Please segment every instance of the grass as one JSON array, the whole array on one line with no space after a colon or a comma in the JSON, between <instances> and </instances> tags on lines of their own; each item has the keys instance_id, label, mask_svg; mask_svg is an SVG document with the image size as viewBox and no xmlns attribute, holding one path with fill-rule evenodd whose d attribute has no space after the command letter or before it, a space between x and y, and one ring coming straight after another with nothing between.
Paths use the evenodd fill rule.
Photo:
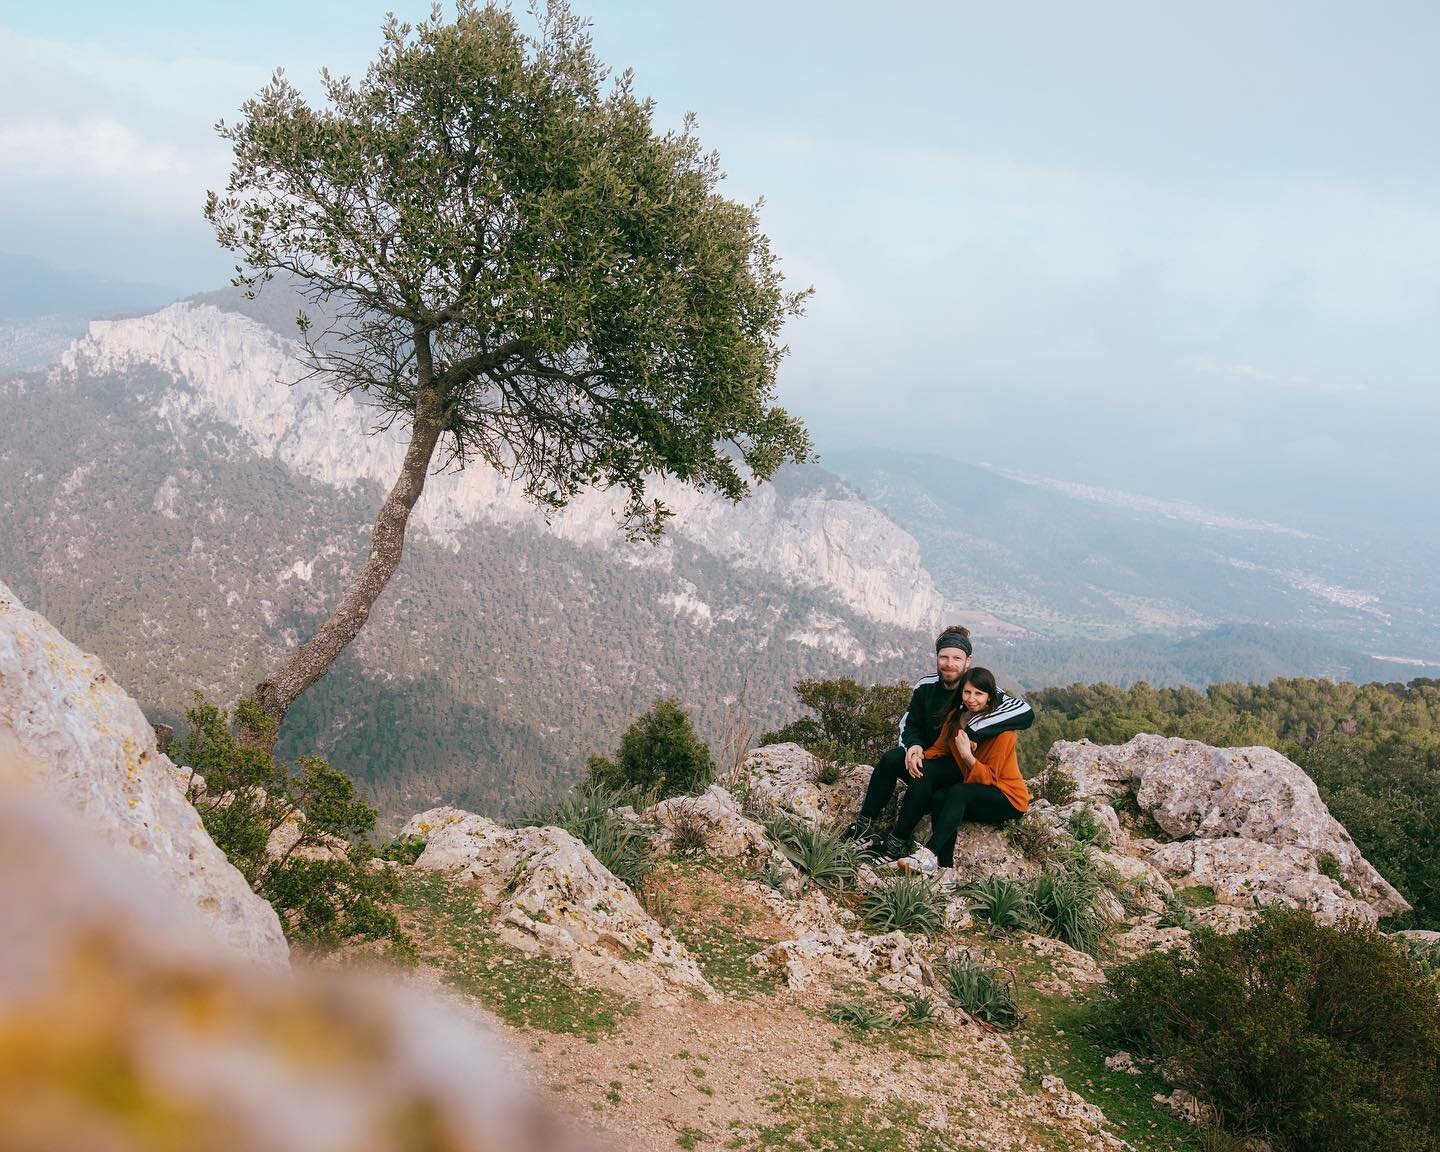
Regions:
<instances>
[{"instance_id":1,"label":"grass","mask_svg":"<svg viewBox=\"0 0 1440 1152\"><path fill-rule=\"evenodd\" d=\"M962 893L972 913L1000 929L1017 929L1027 926L1033 918L1033 901L1029 884L999 875L993 875L975 882L963 889Z\"/></svg>"},{"instance_id":2,"label":"grass","mask_svg":"<svg viewBox=\"0 0 1440 1152\"><path fill-rule=\"evenodd\" d=\"M1168 1093L1171 1089L1149 1070L1138 1075L1106 1069L1104 1060L1112 1051L1095 1043L1086 1032L1093 1012L1094 993L1080 992L1077 999L1039 991L1036 984L1049 970L1049 963L1024 947L1018 940L1002 937L986 941L986 947L1016 974L1016 1000L1025 1017L1022 1025L1006 1038L1024 1070L1028 1088L1037 1090L1045 1074L1061 1075L1068 1087L1104 1111L1115 1132L1140 1152L1203 1152L1202 1134L1181 1121L1152 1099L1154 1093Z\"/></svg>"},{"instance_id":3,"label":"grass","mask_svg":"<svg viewBox=\"0 0 1440 1152\"><path fill-rule=\"evenodd\" d=\"M778 986L778 978L772 973L762 972L749 964L749 957L762 950L767 943L748 938L723 924L712 921L704 924L686 924L677 922L671 930L694 957L707 981L718 991L732 999L748 999L773 992Z\"/></svg>"},{"instance_id":4,"label":"grass","mask_svg":"<svg viewBox=\"0 0 1440 1152\"><path fill-rule=\"evenodd\" d=\"M568 963L541 956L529 955L501 943L483 911L476 907L473 893L454 885L439 873L413 873L402 877L397 912L416 927L414 938L421 943L422 959L436 968L446 983L481 1002L510 1024L550 1032L582 1036L593 1041L615 1032L623 1018L635 1009L633 1003L610 991L579 986Z\"/></svg>"},{"instance_id":5,"label":"grass","mask_svg":"<svg viewBox=\"0 0 1440 1152\"><path fill-rule=\"evenodd\" d=\"M1176 896L1182 904L1189 908L1200 908L1213 907L1218 904L1218 898L1213 888L1205 885L1193 885L1175 888Z\"/></svg>"},{"instance_id":6,"label":"grass","mask_svg":"<svg viewBox=\"0 0 1440 1152\"><path fill-rule=\"evenodd\" d=\"M1009 1030L1019 1023L1021 1016L1016 997L1015 980L1005 969L979 961L967 952L962 952L936 965L935 972L942 985L960 1007L971 1015L1000 1029Z\"/></svg>"},{"instance_id":7,"label":"grass","mask_svg":"<svg viewBox=\"0 0 1440 1152\"><path fill-rule=\"evenodd\" d=\"M957 1136L934 1131L923 1124L911 1103L896 1099L879 1101L845 1095L834 1081L804 1079L781 1086L764 1098L776 1122L769 1124L732 1123L731 1134L722 1147L740 1152L946 1152L958 1152L975 1146L955 1141Z\"/></svg>"}]
</instances>

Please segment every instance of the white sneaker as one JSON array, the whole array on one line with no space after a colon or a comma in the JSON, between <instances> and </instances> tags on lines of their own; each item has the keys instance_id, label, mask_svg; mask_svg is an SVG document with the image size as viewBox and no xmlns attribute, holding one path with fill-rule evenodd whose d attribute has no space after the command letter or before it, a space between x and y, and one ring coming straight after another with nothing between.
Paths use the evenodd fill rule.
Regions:
<instances>
[{"instance_id":1,"label":"white sneaker","mask_svg":"<svg viewBox=\"0 0 1440 1152\"><path fill-rule=\"evenodd\" d=\"M896 862L898 868L927 877L934 878L938 872L938 861L936 855L926 847L921 847L916 849L911 855Z\"/></svg>"}]
</instances>

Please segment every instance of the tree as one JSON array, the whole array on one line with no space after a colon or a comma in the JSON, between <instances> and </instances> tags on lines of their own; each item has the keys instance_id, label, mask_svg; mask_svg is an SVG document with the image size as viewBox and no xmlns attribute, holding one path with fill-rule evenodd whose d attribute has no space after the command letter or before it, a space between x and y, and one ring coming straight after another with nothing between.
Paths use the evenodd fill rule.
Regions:
<instances>
[{"instance_id":1,"label":"tree","mask_svg":"<svg viewBox=\"0 0 1440 1152\"><path fill-rule=\"evenodd\" d=\"M204 210L221 244L243 258L234 282L253 293L278 272L293 279L313 310L297 318L307 375L321 375L341 394L361 393L374 408L377 430L398 422L410 432L401 472L377 514L369 556L325 625L255 689L255 698L276 729L297 697L320 677L357 633L400 562L408 519L431 471L481 461L514 479L537 504L558 509L587 485L616 489L626 497L624 525L633 536L658 537L670 512L646 487L662 475L739 499L783 464L810 456L804 426L773 402L782 323L800 311L805 292L787 292L755 208L720 196L718 157L702 151L689 116L681 131L654 132L651 103L635 97L629 72L613 78L595 57L585 25L559 1L536 11L536 31L524 32L505 8L458 0L455 21L386 22L380 54L360 82L322 72L326 104L313 109L280 71L220 134L233 145L233 166L225 194L210 193Z\"/></svg>"},{"instance_id":2,"label":"tree","mask_svg":"<svg viewBox=\"0 0 1440 1152\"><path fill-rule=\"evenodd\" d=\"M657 799L700 792L710 785L714 777L714 764L709 750L696 734L688 717L675 699L661 699L624 732L615 760L592 756L588 763L588 782L591 786L653 796Z\"/></svg>"},{"instance_id":3,"label":"tree","mask_svg":"<svg viewBox=\"0 0 1440 1152\"><path fill-rule=\"evenodd\" d=\"M818 756L848 763L875 763L886 749L899 741L899 721L904 714L913 687L905 682L864 686L850 677L829 680L801 680L795 684L794 691L805 706L814 712L815 716L806 716L760 738L762 744L797 742Z\"/></svg>"}]
</instances>

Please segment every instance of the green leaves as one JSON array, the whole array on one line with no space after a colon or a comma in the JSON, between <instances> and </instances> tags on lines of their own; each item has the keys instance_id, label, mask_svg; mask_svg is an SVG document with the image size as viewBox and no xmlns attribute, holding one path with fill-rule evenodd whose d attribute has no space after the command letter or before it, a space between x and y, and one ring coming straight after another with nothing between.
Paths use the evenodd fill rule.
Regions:
<instances>
[{"instance_id":1,"label":"green leaves","mask_svg":"<svg viewBox=\"0 0 1440 1152\"><path fill-rule=\"evenodd\" d=\"M412 418L428 389L442 408L445 460L481 459L519 480L536 501L558 506L589 484L627 491L630 528L639 535L659 533L667 511L645 495L648 480L662 473L738 498L788 460L805 460L810 448L802 425L772 403L782 324L800 311L805 293L788 292L754 209L721 196L719 158L702 150L690 118L680 131L654 132L650 104L634 95L629 73L613 78L595 56L584 24L561 2L542 7L530 32L498 5L461 2L452 23L435 14L416 25L387 21L379 54L362 79L324 76L325 103L312 108L281 72L244 107L239 122L218 129L234 150L231 178L223 194L211 193L204 210L220 242L245 261L237 280L258 289L276 272L295 277L325 323L300 332L312 366L342 391L365 388L383 412Z\"/></svg>"}]
</instances>

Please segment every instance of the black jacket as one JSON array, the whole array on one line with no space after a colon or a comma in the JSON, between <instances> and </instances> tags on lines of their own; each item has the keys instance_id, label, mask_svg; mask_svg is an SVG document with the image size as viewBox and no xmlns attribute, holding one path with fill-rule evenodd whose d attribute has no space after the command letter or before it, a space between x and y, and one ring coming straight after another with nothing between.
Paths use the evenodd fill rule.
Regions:
<instances>
[{"instance_id":1,"label":"black jacket","mask_svg":"<svg viewBox=\"0 0 1440 1152\"><path fill-rule=\"evenodd\" d=\"M907 748L916 744L928 749L939 737L943 722L958 689L948 690L941 685L937 674L931 674L916 682L908 708L900 723L900 746ZM1002 731L1027 729L1034 722L1034 709L1022 698L1007 694L1001 690L999 703L994 709L969 723L966 729L977 741Z\"/></svg>"}]
</instances>

